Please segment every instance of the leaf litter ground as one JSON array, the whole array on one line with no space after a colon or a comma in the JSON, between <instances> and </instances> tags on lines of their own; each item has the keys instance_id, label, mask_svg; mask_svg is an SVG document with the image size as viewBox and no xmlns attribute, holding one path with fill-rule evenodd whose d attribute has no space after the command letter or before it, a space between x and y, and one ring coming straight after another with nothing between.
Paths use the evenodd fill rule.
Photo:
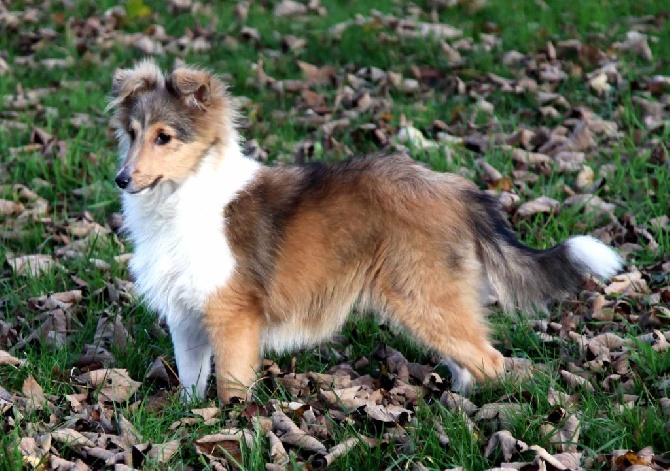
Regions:
<instances>
[{"instance_id":1,"label":"leaf litter ground","mask_svg":"<svg viewBox=\"0 0 670 471\"><path fill-rule=\"evenodd\" d=\"M558 2L521 2L507 9L484 2L399 2L343 7L335 2L240 2L220 7L189 0L170 0L166 5L138 0L121 5L81 2L0 4L2 120L0 218L3 262L0 325L0 467L4 469L205 468L218 469L456 469L670 469L670 333L669 184L670 84L668 11L651 2L642 7L616 1L606 14L592 1L565 13ZM104 105L112 70L150 53L167 67L185 60L213 67L229 81L242 106L246 153L271 164L339 159L367 151L405 151L434 168L464 174L498 197L524 242L546 248L575 233L589 233L616 247L627 259L627 271L605 284L591 279L582 292L528 319L492 312L498 347L506 356L508 375L501 384L480 387L469 399L450 392L450 377L435 358L391 329L358 312L342 334L326 345L292 356L266 358L254 401L221 408L213 401L185 406L177 398L178 384L167 329L140 305L125 268L132 250L118 233L122 221L112 183L116 157Z\"/></svg>"}]
</instances>

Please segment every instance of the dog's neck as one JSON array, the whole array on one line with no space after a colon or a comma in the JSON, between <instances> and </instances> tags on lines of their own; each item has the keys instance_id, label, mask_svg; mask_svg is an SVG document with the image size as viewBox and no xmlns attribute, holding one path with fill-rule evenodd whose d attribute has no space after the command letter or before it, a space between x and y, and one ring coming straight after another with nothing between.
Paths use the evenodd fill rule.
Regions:
<instances>
[{"instance_id":1,"label":"dog's neck","mask_svg":"<svg viewBox=\"0 0 670 471\"><path fill-rule=\"evenodd\" d=\"M254 177L262 165L243 155L239 144L236 139L231 139L225 145L219 144L211 147L205 152L197 169L182 182L163 181L153 189L143 194L131 195L127 193L123 195L124 215L127 219L126 227L132 232L137 224L166 222L175 217L179 210L202 211L203 217L207 217L211 211L219 209L222 215L224 208Z\"/></svg>"}]
</instances>

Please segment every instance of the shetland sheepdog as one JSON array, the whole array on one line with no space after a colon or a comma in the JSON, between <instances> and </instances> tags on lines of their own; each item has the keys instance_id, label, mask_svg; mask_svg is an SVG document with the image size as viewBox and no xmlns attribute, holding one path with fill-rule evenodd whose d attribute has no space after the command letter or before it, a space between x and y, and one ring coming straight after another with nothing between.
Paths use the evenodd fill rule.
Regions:
<instances>
[{"instance_id":1,"label":"shetland sheepdog","mask_svg":"<svg viewBox=\"0 0 670 471\"><path fill-rule=\"evenodd\" d=\"M548 250L535 250L520 243L494 200L461 176L431 171L404 155L366 156L338 163L311 163L301 166L265 166L242 155L236 124L237 110L222 81L206 70L182 66L165 75L153 61L146 60L129 69L115 71L110 106L120 150L120 169L114 181L122 191L124 225L135 252L128 267L144 300L168 322L184 396L204 398L213 355L218 394L222 401L246 397L255 382L263 352L292 350L323 342L340 329L354 305L382 316L443 357L452 372L452 388L467 392L474 382L496 377L504 372L504 358L490 343L483 301L493 292L502 308L529 310L579 288L587 276L612 277L623 265L615 251L590 236L575 236Z\"/></svg>"}]
</instances>

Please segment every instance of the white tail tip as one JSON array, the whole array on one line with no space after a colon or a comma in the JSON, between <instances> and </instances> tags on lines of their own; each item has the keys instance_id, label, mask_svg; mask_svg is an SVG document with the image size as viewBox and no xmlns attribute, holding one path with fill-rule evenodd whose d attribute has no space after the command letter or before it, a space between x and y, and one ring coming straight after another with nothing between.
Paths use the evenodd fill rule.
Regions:
<instances>
[{"instance_id":1,"label":"white tail tip","mask_svg":"<svg viewBox=\"0 0 670 471\"><path fill-rule=\"evenodd\" d=\"M593 237L581 235L572 237L566 241L570 256L574 261L583 265L593 274L601 278L606 279L610 278L621 271L623 263L622 258L610 247Z\"/></svg>"}]
</instances>

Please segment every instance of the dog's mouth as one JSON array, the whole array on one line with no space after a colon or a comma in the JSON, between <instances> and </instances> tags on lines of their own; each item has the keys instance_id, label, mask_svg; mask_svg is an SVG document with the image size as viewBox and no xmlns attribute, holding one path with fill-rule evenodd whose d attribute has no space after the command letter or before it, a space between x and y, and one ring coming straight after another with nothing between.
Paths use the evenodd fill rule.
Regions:
<instances>
[{"instance_id":1,"label":"dog's mouth","mask_svg":"<svg viewBox=\"0 0 670 471\"><path fill-rule=\"evenodd\" d=\"M150 184L142 188L134 190L127 190L127 193L134 195L145 193L154 189L163 178L163 176L161 175L155 178Z\"/></svg>"}]
</instances>

